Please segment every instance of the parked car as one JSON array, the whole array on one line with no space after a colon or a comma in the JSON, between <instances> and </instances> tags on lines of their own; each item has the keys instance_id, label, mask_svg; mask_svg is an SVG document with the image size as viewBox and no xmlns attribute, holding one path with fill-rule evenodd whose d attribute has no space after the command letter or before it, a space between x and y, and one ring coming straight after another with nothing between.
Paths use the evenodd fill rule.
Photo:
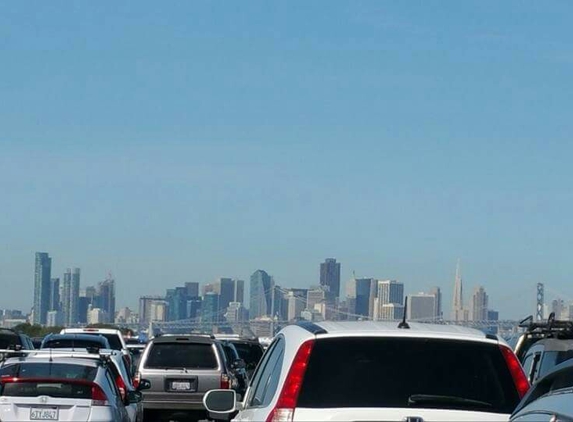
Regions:
<instances>
[{"instance_id":1,"label":"parked car","mask_svg":"<svg viewBox=\"0 0 573 422\"><path fill-rule=\"evenodd\" d=\"M205 419L206 413L202 400L205 393L212 389L230 389L236 381L226 364L224 352L217 340L211 336L189 335L175 336L165 335L153 339L149 342L140 362L135 379L136 387L139 379L145 378L150 381L151 387L144 392L144 401L145 419L154 421L164 416L168 420L176 420L181 417L187 420L198 419Z\"/></svg>"},{"instance_id":2,"label":"parked car","mask_svg":"<svg viewBox=\"0 0 573 422\"><path fill-rule=\"evenodd\" d=\"M511 422L573 422L573 360L568 360L556 366L542 378L536 382L518 406L511 417Z\"/></svg>"},{"instance_id":3,"label":"parked car","mask_svg":"<svg viewBox=\"0 0 573 422\"><path fill-rule=\"evenodd\" d=\"M312 420L397 421L506 421L530 386L516 356L505 342L493 335L472 329L455 326L415 323L398 325L392 322L365 322L338 322L304 323L288 326L279 333L267 350L252 379L244 400L240 403L229 391L210 391L204 398L204 404L214 419L223 419L238 411L236 421L308 421Z\"/></svg>"},{"instance_id":4,"label":"parked car","mask_svg":"<svg viewBox=\"0 0 573 422\"><path fill-rule=\"evenodd\" d=\"M33 352L19 356L7 357L0 366L0 413L2 422L38 420L99 421L114 421L129 422L128 414L109 365L102 359L63 356L57 353ZM130 401L141 401L140 392L129 397Z\"/></svg>"},{"instance_id":5,"label":"parked car","mask_svg":"<svg viewBox=\"0 0 573 422\"><path fill-rule=\"evenodd\" d=\"M257 338L249 338L236 335L215 335L215 337L222 340L226 340L232 343L236 348L240 358L244 360L246 365L247 375L251 378L264 353L264 348Z\"/></svg>"},{"instance_id":6,"label":"parked car","mask_svg":"<svg viewBox=\"0 0 573 422\"><path fill-rule=\"evenodd\" d=\"M547 338L536 342L527 350L523 359L523 366L530 382L533 383L543 377L548 373L556 366L567 360L573 358L573 339L565 339Z\"/></svg>"},{"instance_id":7,"label":"parked car","mask_svg":"<svg viewBox=\"0 0 573 422\"><path fill-rule=\"evenodd\" d=\"M40 348L43 349L51 348L60 349L111 349L109 342L104 336L100 335L74 334L49 334L43 340Z\"/></svg>"},{"instance_id":8,"label":"parked car","mask_svg":"<svg viewBox=\"0 0 573 422\"><path fill-rule=\"evenodd\" d=\"M124 340L123 336L119 330L87 327L88 328L68 328L61 330L60 334L76 334L101 335L107 339L111 348L115 350L120 350L124 356L127 367L130 368L130 373L132 366L132 357Z\"/></svg>"},{"instance_id":9,"label":"parked car","mask_svg":"<svg viewBox=\"0 0 573 422\"><path fill-rule=\"evenodd\" d=\"M29 350L33 350L34 346L30 338L26 335L22 333L19 333L14 330L5 328L0 328L0 349L12 349Z\"/></svg>"}]
</instances>

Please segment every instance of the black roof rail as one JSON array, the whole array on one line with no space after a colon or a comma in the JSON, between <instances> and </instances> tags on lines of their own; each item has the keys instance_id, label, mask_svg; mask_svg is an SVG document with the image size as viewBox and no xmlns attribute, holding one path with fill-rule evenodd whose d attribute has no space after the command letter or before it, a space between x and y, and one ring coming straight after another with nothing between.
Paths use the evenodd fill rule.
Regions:
<instances>
[{"instance_id":1,"label":"black roof rail","mask_svg":"<svg viewBox=\"0 0 573 422\"><path fill-rule=\"evenodd\" d=\"M296 325L306 330L315 335L322 334L327 334L327 332L325 329L314 323L309 321L304 321L306 322L298 322Z\"/></svg>"}]
</instances>

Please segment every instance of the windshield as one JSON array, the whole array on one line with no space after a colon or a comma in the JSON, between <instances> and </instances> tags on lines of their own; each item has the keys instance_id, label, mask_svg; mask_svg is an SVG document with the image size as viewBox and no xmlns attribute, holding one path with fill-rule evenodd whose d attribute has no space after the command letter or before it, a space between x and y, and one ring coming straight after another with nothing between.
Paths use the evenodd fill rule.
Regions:
<instances>
[{"instance_id":1,"label":"windshield","mask_svg":"<svg viewBox=\"0 0 573 422\"><path fill-rule=\"evenodd\" d=\"M357 407L429 407L511 413L519 400L512 378L497 345L455 341L393 338L335 338L317 340L311 355L298 403L299 407L320 408Z\"/></svg>"},{"instance_id":2,"label":"windshield","mask_svg":"<svg viewBox=\"0 0 573 422\"><path fill-rule=\"evenodd\" d=\"M186 368L189 369L215 369L219 366L212 346L208 344L191 344L169 343L158 343L152 345L145 363L145 368L156 369Z\"/></svg>"}]
</instances>

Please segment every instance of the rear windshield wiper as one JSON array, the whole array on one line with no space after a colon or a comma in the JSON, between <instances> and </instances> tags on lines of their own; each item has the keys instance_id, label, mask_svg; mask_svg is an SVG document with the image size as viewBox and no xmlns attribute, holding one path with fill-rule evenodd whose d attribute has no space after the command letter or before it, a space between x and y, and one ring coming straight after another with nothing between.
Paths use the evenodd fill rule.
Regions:
<instances>
[{"instance_id":1,"label":"rear windshield wiper","mask_svg":"<svg viewBox=\"0 0 573 422\"><path fill-rule=\"evenodd\" d=\"M491 408L493 405L487 402L476 400L453 396L436 395L420 394L411 395L408 399L408 406L423 404L433 404L437 405L444 404L449 404L466 406L470 407L475 406Z\"/></svg>"}]
</instances>

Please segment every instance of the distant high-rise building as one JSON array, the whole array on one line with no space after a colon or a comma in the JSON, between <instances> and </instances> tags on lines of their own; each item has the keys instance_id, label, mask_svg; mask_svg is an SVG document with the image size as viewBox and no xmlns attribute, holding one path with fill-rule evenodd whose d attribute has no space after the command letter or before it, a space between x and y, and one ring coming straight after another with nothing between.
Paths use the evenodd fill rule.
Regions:
<instances>
[{"instance_id":1,"label":"distant high-rise building","mask_svg":"<svg viewBox=\"0 0 573 422\"><path fill-rule=\"evenodd\" d=\"M436 315L437 299L435 295L431 294L420 293L418 294L413 294L408 296L407 320L436 320Z\"/></svg>"},{"instance_id":2,"label":"distant high-rise building","mask_svg":"<svg viewBox=\"0 0 573 422\"><path fill-rule=\"evenodd\" d=\"M347 288L347 300L348 312L357 316L369 317L371 304L372 294L373 293L372 284L376 284L376 280L371 278L352 278L349 282Z\"/></svg>"},{"instance_id":3,"label":"distant high-rise building","mask_svg":"<svg viewBox=\"0 0 573 422\"><path fill-rule=\"evenodd\" d=\"M231 302L228 307L225 316L226 320L231 324L238 323L242 322L246 320L246 310L240 302Z\"/></svg>"},{"instance_id":4,"label":"distant high-rise building","mask_svg":"<svg viewBox=\"0 0 573 422\"><path fill-rule=\"evenodd\" d=\"M201 286L201 296L205 297L204 296L208 293L211 292L215 292L215 285L212 283L208 283Z\"/></svg>"},{"instance_id":5,"label":"distant high-rise building","mask_svg":"<svg viewBox=\"0 0 573 422\"><path fill-rule=\"evenodd\" d=\"M56 311L60 310L60 278L51 278L50 285L50 303L49 307L50 311Z\"/></svg>"},{"instance_id":6,"label":"distant high-rise building","mask_svg":"<svg viewBox=\"0 0 573 422\"><path fill-rule=\"evenodd\" d=\"M224 314L229 305L229 303L234 301L235 297L235 283L233 279L229 278L218 278L214 283L214 292L219 295L219 310L221 314Z\"/></svg>"},{"instance_id":7,"label":"distant high-rise building","mask_svg":"<svg viewBox=\"0 0 573 422\"><path fill-rule=\"evenodd\" d=\"M257 270L251 275L250 282L250 301L249 316L251 320L259 317L271 315L272 307L272 279L264 270Z\"/></svg>"},{"instance_id":8,"label":"distant high-rise building","mask_svg":"<svg viewBox=\"0 0 573 422\"><path fill-rule=\"evenodd\" d=\"M395 280L378 280L378 293L379 305L390 304L398 304L402 305L404 302L404 284Z\"/></svg>"},{"instance_id":9,"label":"distant high-rise building","mask_svg":"<svg viewBox=\"0 0 573 422\"><path fill-rule=\"evenodd\" d=\"M141 296L139 300L139 312L140 324L143 325L149 324L151 320L152 312L151 306L154 301L160 301L164 299L163 297L159 296Z\"/></svg>"},{"instance_id":10,"label":"distant high-rise building","mask_svg":"<svg viewBox=\"0 0 573 422\"><path fill-rule=\"evenodd\" d=\"M36 252L35 257L34 293L34 310L33 323L45 325L47 321L47 313L50 309L50 291L51 269L51 259L48 253L40 252Z\"/></svg>"},{"instance_id":11,"label":"distant high-rise building","mask_svg":"<svg viewBox=\"0 0 573 422\"><path fill-rule=\"evenodd\" d=\"M483 321L487 320L488 316L488 296L482 286L480 286L475 289L472 299L470 313L470 319L473 321Z\"/></svg>"},{"instance_id":12,"label":"distant high-rise building","mask_svg":"<svg viewBox=\"0 0 573 422\"><path fill-rule=\"evenodd\" d=\"M499 312L495 310L488 310L487 313L487 320L490 321L498 321L499 319Z\"/></svg>"},{"instance_id":13,"label":"distant high-rise building","mask_svg":"<svg viewBox=\"0 0 573 422\"><path fill-rule=\"evenodd\" d=\"M186 282L185 285L186 293L189 298L194 298L199 297L199 283L197 282Z\"/></svg>"},{"instance_id":14,"label":"distant high-rise building","mask_svg":"<svg viewBox=\"0 0 573 422\"><path fill-rule=\"evenodd\" d=\"M188 303L187 289L184 287L177 287L174 289L168 289L165 300L168 304L168 321L175 321L182 320L187 318L187 301Z\"/></svg>"},{"instance_id":15,"label":"distant high-rise building","mask_svg":"<svg viewBox=\"0 0 573 422\"><path fill-rule=\"evenodd\" d=\"M328 286L327 293L327 300L330 304L334 304L339 298L340 294L340 272L341 264L336 262L336 259L331 258L327 258L324 263L320 263L320 286Z\"/></svg>"},{"instance_id":16,"label":"distant high-rise building","mask_svg":"<svg viewBox=\"0 0 573 422\"><path fill-rule=\"evenodd\" d=\"M100 308L94 308L90 307L88 311L87 318L88 324L100 324L109 322L109 316L106 311Z\"/></svg>"},{"instance_id":17,"label":"distant high-rise building","mask_svg":"<svg viewBox=\"0 0 573 422\"><path fill-rule=\"evenodd\" d=\"M465 321L464 314L463 289L462 277L461 275L460 262L458 259L456 270L452 303L452 321Z\"/></svg>"},{"instance_id":18,"label":"distant high-rise building","mask_svg":"<svg viewBox=\"0 0 573 422\"><path fill-rule=\"evenodd\" d=\"M272 298L273 304L272 308L273 314L272 316L278 318L279 321L286 321L288 314L288 304L283 289L279 286L273 285L273 294Z\"/></svg>"},{"instance_id":19,"label":"distant high-rise building","mask_svg":"<svg viewBox=\"0 0 573 422\"><path fill-rule=\"evenodd\" d=\"M404 306L400 304L394 303L388 303L380 305L379 309L378 320L398 320L403 318L404 310Z\"/></svg>"},{"instance_id":20,"label":"distant high-rise building","mask_svg":"<svg viewBox=\"0 0 573 422\"><path fill-rule=\"evenodd\" d=\"M99 283L97 291L98 301L98 306L105 311L105 314L109 320L105 322L109 323L114 321L115 317L115 308L116 304L115 289L115 281L110 273L105 281Z\"/></svg>"},{"instance_id":21,"label":"distant high-rise building","mask_svg":"<svg viewBox=\"0 0 573 422\"><path fill-rule=\"evenodd\" d=\"M287 303L287 320L292 321L297 320L301 318L301 312L305 310L307 306L306 298L307 298L308 289L296 289L292 288L287 290L285 296Z\"/></svg>"},{"instance_id":22,"label":"distant high-rise building","mask_svg":"<svg viewBox=\"0 0 573 422\"><path fill-rule=\"evenodd\" d=\"M204 295L201 310L201 321L206 327L218 324L220 320L219 311L220 307L219 304L219 300L220 296L214 292L208 292Z\"/></svg>"},{"instance_id":23,"label":"distant high-rise building","mask_svg":"<svg viewBox=\"0 0 573 422\"><path fill-rule=\"evenodd\" d=\"M316 305L325 303L327 299L327 294L328 286L311 286L307 293L307 299L306 301L307 309L311 311L311 312L316 309Z\"/></svg>"},{"instance_id":24,"label":"distant high-rise building","mask_svg":"<svg viewBox=\"0 0 573 422\"><path fill-rule=\"evenodd\" d=\"M551 312L555 314L555 318L559 320L560 319L566 319L566 315L565 314L567 310L567 306L566 308L565 303L562 299L556 299L551 302Z\"/></svg>"},{"instance_id":25,"label":"distant high-rise building","mask_svg":"<svg viewBox=\"0 0 573 422\"><path fill-rule=\"evenodd\" d=\"M435 311L436 311L435 315L436 319L440 320L443 319L442 300L442 293L440 287L436 286L436 287L432 288L430 292L431 295L434 295L436 302Z\"/></svg>"},{"instance_id":26,"label":"distant high-rise building","mask_svg":"<svg viewBox=\"0 0 573 422\"><path fill-rule=\"evenodd\" d=\"M47 321L46 325L49 327L59 327L63 325L63 315L61 311L57 310L52 310L47 313Z\"/></svg>"},{"instance_id":27,"label":"distant high-rise building","mask_svg":"<svg viewBox=\"0 0 573 422\"><path fill-rule=\"evenodd\" d=\"M64 274L64 279L63 296L61 299L62 305L62 309L64 316L64 323L68 326L72 326L80 322L79 305L80 269L76 268L70 269L69 267Z\"/></svg>"},{"instance_id":28,"label":"distant high-rise building","mask_svg":"<svg viewBox=\"0 0 573 422\"><path fill-rule=\"evenodd\" d=\"M150 303L150 308L149 321L166 322L167 318L168 305L166 301L162 300L152 300Z\"/></svg>"},{"instance_id":29,"label":"distant high-rise building","mask_svg":"<svg viewBox=\"0 0 573 422\"><path fill-rule=\"evenodd\" d=\"M234 302L244 303L244 286L245 284L244 280L236 279L234 281Z\"/></svg>"},{"instance_id":30,"label":"distant high-rise building","mask_svg":"<svg viewBox=\"0 0 573 422\"><path fill-rule=\"evenodd\" d=\"M187 302L187 318L194 319L195 319L201 316L202 299L199 297L191 297Z\"/></svg>"}]
</instances>

